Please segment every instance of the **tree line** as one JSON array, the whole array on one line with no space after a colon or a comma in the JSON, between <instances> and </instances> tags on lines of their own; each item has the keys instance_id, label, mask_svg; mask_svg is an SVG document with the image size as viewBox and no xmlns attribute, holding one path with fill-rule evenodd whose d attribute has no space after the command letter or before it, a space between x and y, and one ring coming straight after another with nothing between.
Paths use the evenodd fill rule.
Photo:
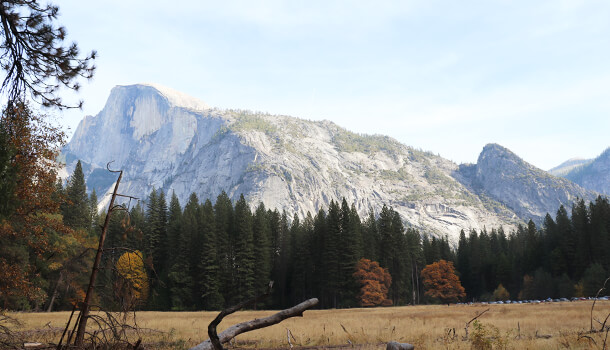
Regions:
<instances>
[{"instance_id":1,"label":"tree line","mask_svg":"<svg viewBox=\"0 0 610 350\"><path fill-rule=\"evenodd\" d=\"M570 298L576 296L594 296L603 285L610 271L610 205L607 197L600 197L587 204L581 199L573 205L570 216L565 207L561 206L553 219L549 213L545 216L542 227L538 227L530 220L526 226L520 224L514 233L507 235L501 228L481 231L461 232L457 249L454 259L469 300L491 300L495 290L501 287L506 288L512 299Z\"/></svg>"},{"instance_id":2,"label":"tree line","mask_svg":"<svg viewBox=\"0 0 610 350\"><path fill-rule=\"evenodd\" d=\"M267 208L261 203L252 209L242 195L234 203L224 191L214 200L201 200L193 193L183 206L174 193L168 201L165 192L153 189L147 199L113 213L105 246L99 284L96 288L95 304L104 309L118 309L126 306L152 310L217 310L263 292L270 280L274 281L273 295L256 308L285 308L311 297L318 297L322 308L356 307L362 305L362 273L355 274L358 262L365 258L390 274L376 282L384 293L374 296L386 305L402 305L442 301L426 291L421 274L425 267L442 260L453 262L467 295L466 300L492 300L500 295L504 298L521 299L594 295L603 282L610 265L609 237L610 209L607 198L600 197L587 205L581 200L573 206L571 216L562 206L554 219L548 214L541 229L531 221L508 235L501 229L461 232L457 247L453 249L447 238L430 237L404 225L400 215L390 207L384 206L377 215L371 212L363 219L347 201L331 201L328 207L303 218ZM70 309L82 299L88 280L90 265L105 213L98 214L96 193L87 194L82 166L79 161L65 186L60 182L55 183L52 197L59 209L52 217L63 222L56 232L46 228L45 245L54 247L46 258L39 255L25 241L0 248L0 261L10 261L30 273L36 293L20 293L18 288L3 284L2 301L7 309Z\"/></svg>"},{"instance_id":3,"label":"tree line","mask_svg":"<svg viewBox=\"0 0 610 350\"><path fill-rule=\"evenodd\" d=\"M345 199L340 202L331 201L327 210L321 210L313 216L309 213L303 218L267 208L261 203L252 210L243 196L233 203L224 191L213 202L208 199L201 202L194 193L182 207L176 195L172 195L167 206L164 192L153 190L144 204L138 203L128 211L114 217L108 232L107 247L120 247L106 255L107 287L112 285L112 267L125 249L142 251L151 283L148 299L142 302L142 308L157 310L215 310L231 305L264 291L270 281L274 281L273 294L257 308L285 308L312 297L318 297L322 308L354 307L359 305L357 297L361 289L355 274L357 262L362 258L378 261L392 275L392 282L387 295L396 306L410 303L414 292L417 266L424 267L419 231L405 228L399 214L392 209L384 206L377 218L372 212L363 222L353 206L348 205ZM106 307L115 307L116 298L108 298ZM125 234L125 221L133 228L129 234ZM108 290L105 295L113 296Z\"/></svg>"}]
</instances>

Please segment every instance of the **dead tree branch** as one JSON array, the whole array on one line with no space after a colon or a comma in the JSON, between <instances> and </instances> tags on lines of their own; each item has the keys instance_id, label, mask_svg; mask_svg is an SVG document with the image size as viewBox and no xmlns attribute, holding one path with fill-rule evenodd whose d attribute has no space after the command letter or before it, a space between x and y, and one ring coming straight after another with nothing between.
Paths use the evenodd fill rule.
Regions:
<instances>
[{"instance_id":1,"label":"dead tree branch","mask_svg":"<svg viewBox=\"0 0 610 350\"><path fill-rule=\"evenodd\" d=\"M489 308L479 313L473 318L465 324L465 335L464 340L468 340L469 336L468 328L469 328L470 323L471 323L488 311L490 310Z\"/></svg>"},{"instance_id":2,"label":"dead tree branch","mask_svg":"<svg viewBox=\"0 0 610 350\"><path fill-rule=\"evenodd\" d=\"M593 301L593 303L591 307L590 318L590 332L594 332L593 323L593 312L595 304L599 295L606 287L607 282L610 280L610 277L605 280L603 285L598 291ZM602 329L603 331L603 326Z\"/></svg>"},{"instance_id":3,"label":"dead tree branch","mask_svg":"<svg viewBox=\"0 0 610 350\"><path fill-rule=\"evenodd\" d=\"M288 318L299 316L303 316L304 311L318 304L318 298L312 298L288 309L283 310L275 314L268 317L248 321L233 325L218 335L217 336L218 342L216 346L211 339L205 341L190 349L191 350L218 350L223 349L222 344L228 342L239 334L266 327L279 323ZM241 307L254 303L254 299L247 302L245 302L228 309L221 312L215 320L211 322L208 330L210 333L212 326L215 334L216 327L223 317L238 310L237 307L241 305Z\"/></svg>"}]
</instances>

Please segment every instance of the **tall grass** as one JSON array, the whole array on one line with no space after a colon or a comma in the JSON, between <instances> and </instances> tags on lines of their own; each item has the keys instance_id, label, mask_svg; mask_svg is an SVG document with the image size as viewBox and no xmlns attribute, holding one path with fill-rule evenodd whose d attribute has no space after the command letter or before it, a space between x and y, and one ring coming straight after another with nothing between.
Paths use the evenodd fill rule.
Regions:
<instances>
[{"instance_id":1,"label":"tall grass","mask_svg":"<svg viewBox=\"0 0 610 350\"><path fill-rule=\"evenodd\" d=\"M479 312L491 308L477 320L484 330L497 329L495 336L506 340L506 348L552 349L564 348L583 349L602 347L604 333L592 334L593 343L590 339L579 337L579 332L589 331L591 301L540 304L421 306L332 310L314 310L306 311L303 318L293 318L273 326L238 336L234 345L238 347L275 348L288 348L288 329L293 336L290 341L295 346L315 346L319 347L354 344L366 344L365 348L383 348L385 342L392 340L412 343L419 349L472 349L472 342L463 340L465 324ZM207 326L217 313L213 312L137 312L137 325L145 330L140 334L145 344L174 344L168 347L188 347L207 339ZM67 312L49 313L12 313L27 329L62 328L69 316ZM233 324L270 315L275 311L243 311L229 316L220 324L219 332ZM595 306L594 317L602 322L610 312L610 301L598 301ZM469 330L472 338L473 326Z\"/></svg>"}]
</instances>

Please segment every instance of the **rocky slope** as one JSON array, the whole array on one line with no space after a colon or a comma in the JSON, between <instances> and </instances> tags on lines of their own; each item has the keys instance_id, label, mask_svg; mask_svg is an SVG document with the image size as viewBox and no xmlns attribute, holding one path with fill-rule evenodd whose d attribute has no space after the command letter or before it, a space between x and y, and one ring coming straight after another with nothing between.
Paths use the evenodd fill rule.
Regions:
<instances>
[{"instance_id":1,"label":"rocky slope","mask_svg":"<svg viewBox=\"0 0 610 350\"><path fill-rule=\"evenodd\" d=\"M488 144L484 148L475 164L460 165L456 177L463 184L477 194L483 194L502 202L519 217L526 220L532 219L539 224L547 213L551 213L552 217L562 203L568 207L578 198L582 198L587 201L594 200L598 194L587 190L565 179L554 176L527 163L509 150L497 144Z\"/></svg>"},{"instance_id":2,"label":"rocky slope","mask_svg":"<svg viewBox=\"0 0 610 350\"><path fill-rule=\"evenodd\" d=\"M583 187L606 195L610 195L610 148L609 148L596 158L580 164L559 175L578 184Z\"/></svg>"},{"instance_id":3,"label":"rocky slope","mask_svg":"<svg viewBox=\"0 0 610 350\"><path fill-rule=\"evenodd\" d=\"M214 198L224 189L235 200L242 192L253 206L262 201L268 207L304 215L326 208L331 199L338 200L344 197L355 205L362 216L371 210L378 212L383 204L391 206L402 215L407 224L434 235L447 235L454 243L461 229L480 229L500 226L513 227L529 214L541 215L543 208L555 212L561 202L582 194L581 189L564 180L552 180L562 188L547 193L540 186L524 192L504 182L516 182L515 186L528 185L527 181L519 181L517 166L532 169L525 163L508 164L498 152L484 151L476 166L459 166L438 156L406 146L388 137L354 134L328 121L315 122L289 117L235 110L210 109L205 103L168 89L150 85L116 86L112 91L105 107L97 116L84 118L63 153L68 172L72 171L77 158L82 160L87 176L88 187L96 189L101 200L100 207L107 205L108 196L100 195L110 189L115 177L105 170L106 163L113 160L112 168L125 170L120 192L143 198L155 187L168 193L175 192L183 204L193 191L201 199ZM504 165L514 165L508 176L501 175ZM531 176L551 178L547 175L531 170Z\"/></svg>"},{"instance_id":4,"label":"rocky slope","mask_svg":"<svg viewBox=\"0 0 610 350\"><path fill-rule=\"evenodd\" d=\"M554 176L563 177L575 169L587 164L591 163L592 159L576 158L572 158L551 169L547 171Z\"/></svg>"}]
</instances>

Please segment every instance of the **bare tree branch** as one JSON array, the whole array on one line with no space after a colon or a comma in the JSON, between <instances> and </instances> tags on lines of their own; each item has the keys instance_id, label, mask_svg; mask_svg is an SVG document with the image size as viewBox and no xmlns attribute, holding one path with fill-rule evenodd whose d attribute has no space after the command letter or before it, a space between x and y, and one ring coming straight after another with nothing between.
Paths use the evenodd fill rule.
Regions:
<instances>
[{"instance_id":1,"label":"bare tree branch","mask_svg":"<svg viewBox=\"0 0 610 350\"><path fill-rule=\"evenodd\" d=\"M304 311L318 304L318 298L312 298L288 309L283 310L271 316L260 319L255 319L237 324L230 327L218 335L220 344L226 343L238 335L243 333L277 324L288 318L299 316L303 316ZM210 339L205 341L190 349L191 350L213 350L215 348Z\"/></svg>"}]
</instances>

